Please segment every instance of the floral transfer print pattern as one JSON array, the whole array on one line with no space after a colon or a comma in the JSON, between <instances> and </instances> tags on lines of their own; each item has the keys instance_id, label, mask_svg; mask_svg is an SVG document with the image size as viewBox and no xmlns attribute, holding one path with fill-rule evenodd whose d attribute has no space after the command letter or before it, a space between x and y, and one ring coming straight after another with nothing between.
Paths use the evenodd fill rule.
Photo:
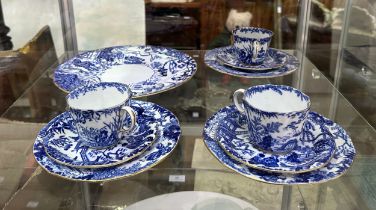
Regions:
<instances>
[{"instance_id":1,"label":"floral transfer print pattern","mask_svg":"<svg viewBox=\"0 0 376 210\"><path fill-rule=\"evenodd\" d=\"M229 168L245 176L256 180L273 184L282 184L286 185L301 184L305 184L322 183L337 178L345 173L352 163L356 154L354 146L350 138L342 127L330 120L314 112L309 112L309 118L317 124L321 132L331 134L335 141L336 147L335 153L327 165L314 171L296 174L291 174L271 172L251 168L227 155L219 145L216 139L218 139L216 132L221 123L221 119L223 118L223 110L221 110L215 114L206 122L203 133L204 137L204 141L211 153L222 163Z\"/></svg>"},{"instance_id":2,"label":"floral transfer print pattern","mask_svg":"<svg viewBox=\"0 0 376 210\"><path fill-rule=\"evenodd\" d=\"M248 127L249 133L254 145L263 150L272 152L285 153L295 149L299 140L301 140L303 127L310 109L310 100L308 96L296 89L288 86L266 84L268 85L261 85L252 87L246 90L244 95L243 104L248 122L249 120ZM307 108L303 110L283 113L273 112L269 112L258 109L248 104L247 99L251 99L254 94L263 92L265 91L271 91L281 95L288 93L295 94L302 103L307 104Z\"/></svg>"},{"instance_id":3,"label":"floral transfer print pattern","mask_svg":"<svg viewBox=\"0 0 376 210\"><path fill-rule=\"evenodd\" d=\"M135 129L129 135L126 133L120 133L120 142L109 148L97 149L93 149L85 145L81 142L76 130L71 128L75 128L75 122L68 113L65 113L64 120L61 124L51 127L48 131L52 133L49 138L44 140L46 152L51 158L62 164L77 167L105 167L122 163L136 157L149 147L157 137L158 133L158 122L154 117L154 111L147 111L152 109L153 105L145 103L142 104L136 101L132 105L132 109L138 114L137 123Z\"/></svg>"},{"instance_id":4,"label":"floral transfer print pattern","mask_svg":"<svg viewBox=\"0 0 376 210\"><path fill-rule=\"evenodd\" d=\"M219 144L230 156L251 167L263 170L269 171L289 173L299 173L317 169L327 164L334 154L336 146L333 137L330 133L322 133L320 129L320 124L316 123L314 119L308 118L308 124L311 126L308 126L302 131L312 138L305 141L299 141L295 150L290 153L278 155L278 154L266 153L255 148L250 142L247 126L246 117L238 112L234 106L229 106L218 112L220 123L217 129L217 134L215 140L217 140ZM271 124L269 132L278 132Z\"/></svg>"},{"instance_id":5,"label":"floral transfer print pattern","mask_svg":"<svg viewBox=\"0 0 376 210\"><path fill-rule=\"evenodd\" d=\"M96 91L97 89L101 89L103 90L107 88L116 88L116 90L123 94L127 92L129 94L129 98L131 97L132 93L130 89L126 86L118 83L112 82L103 82L99 83L91 84L88 85L79 87L73 90L68 94L67 99L76 99L80 96L84 96L86 93Z\"/></svg>"},{"instance_id":6,"label":"floral transfer print pattern","mask_svg":"<svg viewBox=\"0 0 376 210\"><path fill-rule=\"evenodd\" d=\"M48 157L44 148L43 143L50 135L56 135L49 131L52 129L59 131L64 129L62 126L56 127L54 126L57 125L66 124L64 122L67 116L64 113L58 116L48 123L39 133L34 144L33 151L36 160L40 166L48 172L66 179L81 181L85 181L98 182L118 179L134 175L154 166L168 156L175 147L177 145L181 132L180 126L177 118L168 110L158 105L149 102L133 101L132 103L140 104L140 107L147 106L149 110L139 110L139 112L145 112L154 113L149 118L153 119L158 122L158 134L153 144L142 154L131 161L118 165L106 168L96 168L90 169L69 167L69 166L59 164Z\"/></svg>"},{"instance_id":7,"label":"floral transfer print pattern","mask_svg":"<svg viewBox=\"0 0 376 210\"><path fill-rule=\"evenodd\" d=\"M121 107L114 107L116 108L107 109L99 111L88 110L84 111L84 110L69 109L69 113L71 117L75 122L75 127L82 143L88 146L100 148L101 147L105 147L116 144L120 140L118 135L123 125L123 116L122 112Z\"/></svg>"},{"instance_id":8,"label":"floral transfer print pattern","mask_svg":"<svg viewBox=\"0 0 376 210\"><path fill-rule=\"evenodd\" d=\"M107 70L116 65L138 64L142 64L155 71L152 77L144 81L128 84L134 94L134 98L153 94L174 88L189 80L196 73L197 65L193 58L184 53L173 49L160 47L148 46L119 46L117 47L111 47L87 52L80 54L58 66L54 74L54 83L60 88L66 91L71 91L79 86L101 82L101 76Z\"/></svg>"},{"instance_id":9,"label":"floral transfer print pattern","mask_svg":"<svg viewBox=\"0 0 376 210\"><path fill-rule=\"evenodd\" d=\"M276 69L281 67L285 64L287 60L287 56L285 52L281 51L271 48L268 49L266 57L264 61L259 65L253 65L245 64L236 58L234 50L232 46L227 46L229 47L220 48L220 49L217 55L217 58L226 65L230 67L246 70L260 71L265 70Z\"/></svg>"},{"instance_id":10,"label":"floral transfer print pattern","mask_svg":"<svg viewBox=\"0 0 376 210\"><path fill-rule=\"evenodd\" d=\"M235 28L233 31L234 45L234 49L236 53L236 57L241 61L246 64L254 64L258 65L263 62L267 54L267 50L271 41L273 33L269 30L260 28L248 27L242 28ZM253 38L241 36L238 35L244 33L256 33L260 35L264 36L264 38Z\"/></svg>"},{"instance_id":11,"label":"floral transfer print pattern","mask_svg":"<svg viewBox=\"0 0 376 210\"><path fill-rule=\"evenodd\" d=\"M285 65L281 67L276 69L264 70L245 70L231 67L223 64L216 56L227 47L223 47L221 48L217 48L207 51L205 55L204 61L206 65L216 71L226 74L239 77L252 78L270 78L282 76L290 74L297 70L299 67L299 63L298 59L294 56L286 53L286 61Z\"/></svg>"}]
</instances>

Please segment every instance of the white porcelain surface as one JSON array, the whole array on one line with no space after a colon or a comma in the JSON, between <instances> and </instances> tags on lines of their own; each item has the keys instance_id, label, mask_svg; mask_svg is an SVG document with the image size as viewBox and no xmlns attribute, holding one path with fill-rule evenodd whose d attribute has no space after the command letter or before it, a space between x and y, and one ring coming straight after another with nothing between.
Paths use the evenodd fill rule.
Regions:
<instances>
[{"instance_id":1,"label":"white porcelain surface","mask_svg":"<svg viewBox=\"0 0 376 210\"><path fill-rule=\"evenodd\" d=\"M253 205L240 199L230 196L218 193L211 192L193 191L185 191L179 192L165 194L156 196L140 201L129 206L127 210L188 210L253 210L258 210Z\"/></svg>"},{"instance_id":2,"label":"white porcelain surface","mask_svg":"<svg viewBox=\"0 0 376 210\"><path fill-rule=\"evenodd\" d=\"M87 92L77 95L77 97L67 97L67 103L71 108L85 110L99 110L106 109L125 104L130 98L130 92L126 91L120 91L117 87L113 86L109 87L98 87Z\"/></svg>"},{"instance_id":3,"label":"white porcelain surface","mask_svg":"<svg viewBox=\"0 0 376 210\"><path fill-rule=\"evenodd\" d=\"M123 65L111 66L111 68L107 69L103 74L99 76L101 81L108 82L118 82L128 84L132 84L139 83L143 81L146 81L151 78L154 74L155 73L153 69L146 66L142 64L130 64L128 65ZM137 70L137 73L135 73L135 70Z\"/></svg>"},{"instance_id":4,"label":"white porcelain surface","mask_svg":"<svg viewBox=\"0 0 376 210\"><path fill-rule=\"evenodd\" d=\"M269 89L264 91L255 93L254 95L245 95L243 99L250 105L258 109L268 112L289 112L300 111L305 109L309 107L309 101L302 100L299 96L292 92L287 91L283 91L283 93L274 91L271 89Z\"/></svg>"}]
</instances>

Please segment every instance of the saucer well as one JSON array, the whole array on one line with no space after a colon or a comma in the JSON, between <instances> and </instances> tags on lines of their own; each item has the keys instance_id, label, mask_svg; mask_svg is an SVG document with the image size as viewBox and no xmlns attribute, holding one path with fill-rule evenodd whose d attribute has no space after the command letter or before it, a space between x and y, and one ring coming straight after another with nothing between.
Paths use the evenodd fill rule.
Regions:
<instances>
[{"instance_id":1,"label":"saucer well","mask_svg":"<svg viewBox=\"0 0 376 210\"><path fill-rule=\"evenodd\" d=\"M137 122L135 128L130 135L121 134L119 143L111 147L101 149L91 148L83 144L79 137L75 128L75 123L68 113L63 113L61 119L61 120L46 129L49 134L48 138L44 138L44 145L47 155L52 159L58 163L74 167L87 168L96 168L113 166L130 160L136 157L146 150L153 142L156 138L158 125L158 121L153 116L154 112L145 110L139 105L141 104L136 102L131 106L137 113Z\"/></svg>"},{"instance_id":2,"label":"saucer well","mask_svg":"<svg viewBox=\"0 0 376 210\"><path fill-rule=\"evenodd\" d=\"M246 64L242 62L237 59L233 48L232 46L227 46L229 47L219 48L218 52L217 57L220 60L226 65L235 68L246 70L251 70L258 71L276 69L281 67L286 63L288 54L282 51L273 48L269 48L267 54L267 55L263 63L259 65L252 65Z\"/></svg>"},{"instance_id":3,"label":"saucer well","mask_svg":"<svg viewBox=\"0 0 376 210\"><path fill-rule=\"evenodd\" d=\"M247 125L247 120L245 116L239 113L235 107L231 106L221 110L223 114L221 120L221 124L218 126L215 140L217 140L222 149L232 158L251 167L272 172L295 173L300 173L315 170L324 166L330 161L335 152L336 146L332 135L328 132L322 132L320 129L320 125L313 116L311 113L309 116L304 127L302 138L298 143L296 147L292 152L285 154L275 154L262 151L256 148L250 143ZM269 130L273 129L271 126Z\"/></svg>"},{"instance_id":4,"label":"saucer well","mask_svg":"<svg viewBox=\"0 0 376 210\"><path fill-rule=\"evenodd\" d=\"M335 153L327 165L315 170L309 172L293 174L270 172L253 168L246 165L230 157L221 147L216 139L218 139L217 134L218 128L222 122L224 116L226 116L226 109L232 109L235 107L226 107L220 110L216 113L206 122L203 133L205 143L209 151L223 164L227 167L242 175L255 180L268 183L276 184L288 185L322 183L339 177L342 175L348 170L352 163L356 154L354 146L350 138L342 127L330 120L314 112L310 112L309 117L319 124L319 128L322 133L330 133L335 141L336 145Z\"/></svg>"},{"instance_id":5,"label":"saucer well","mask_svg":"<svg viewBox=\"0 0 376 210\"><path fill-rule=\"evenodd\" d=\"M50 158L46 153L42 142L51 134L49 127L60 124L60 128L65 125L66 113L59 115L49 122L39 133L33 147L33 153L36 160L39 165L50 174L66 179L75 181L98 182L114 180L131 176L138 174L156 165L166 158L173 150L177 145L181 132L180 126L177 118L168 110L160 106L150 102L132 101L132 105L133 107L137 105L142 108L141 112L146 112L150 113L149 118L153 118L158 122L157 127L158 133L155 140L151 146L144 152L130 161L114 166L103 168L78 168L60 164Z\"/></svg>"}]
</instances>

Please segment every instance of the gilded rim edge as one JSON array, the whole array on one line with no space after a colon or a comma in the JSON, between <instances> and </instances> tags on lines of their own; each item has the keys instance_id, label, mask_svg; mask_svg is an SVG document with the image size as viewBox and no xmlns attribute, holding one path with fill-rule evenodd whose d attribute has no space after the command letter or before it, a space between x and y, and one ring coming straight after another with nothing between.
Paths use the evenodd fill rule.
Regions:
<instances>
[{"instance_id":1,"label":"gilded rim edge","mask_svg":"<svg viewBox=\"0 0 376 210\"><path fill-rule=\"evenodd\" d=\"M253 180L258 181L262 183L270 184L275 185L291 185L289 186L298 185L312 185L324 183L332 180L337 179L341 177L347 173L349 168L351 167L354 161L356 155L354 153L354 157L351 162L348 168L343 172L339 174L339 175L323 181L321 181L310 183L306 182L292 183L284 183L278 182L280 183L273 182L269 182L255 177L251 177L242 173L240 173L235 170L229 166L228 166L220 161L220 159L211 151L207 145L205 140L204 137L203 140L206 147L209 151L217 160L219 162L227 168L235 172L240 175Z\"/></svg>"},{"instance_id":2,"label":"gilded rim edge","mask_svg":"<svg viewBox=\"0 0 376 210\"><path fill-rule=\"evenodd\" d=\"M217 142L218 144L225 153L233 159L247 166L255 169L264 171L268 172L277 173L283 173L291 175L295 175L308 172L314 171L321 168L325 167L328 163L329 164L335 153L335 151L331 154L330 158L323 164L315 168L306 170L296 171L277 170L268 169L262 168L260 168L257 166L247 162L239 159L233 155L228 152L223 146L222 144L218 143L218 140ZM214 138L213 140L215 141Z\"/></svg>"},{"instance_id":3,"label":"gilded rim edge","mask_svg":"<svg viewBox=\"0 0 376 210\"><path fill-rule=\"evenodd\" d=\"M104 182L113 181L129 177L134 176L146 171L151 168L157 165L166 159L174 150L179 142L179 141L181 134L181 132L178 137L177 142L170 152L164 157L147 167L135 173L123 176L121 176L114 178L99 180L83 180L68 178L67 177L56 174L49 171L45 168L37 161L36 161L41 168L49 174L50 174L57 177L62 178L66 180L78 182L93 182L91 183ZM35 155L34 158L35 160Z\"/></svg>"},{"instance_id":4,"label":"gilded rim edge","mask_svg":"<svg viewBox=\"0 0 376 210\"><path fill-rule=\"evenodd\" d=\"M283 76L289 75L290 74L297 70L299 68L295 68L290 71L288 71L283 74L272 76L273 75L267 76L248 76L238 75L226 72L221 71L216 68L209 65L205 62L206 65L212 69L223 74L225 74L237 77L244 78L273 78Z\"/></svg>"}]
</instances>

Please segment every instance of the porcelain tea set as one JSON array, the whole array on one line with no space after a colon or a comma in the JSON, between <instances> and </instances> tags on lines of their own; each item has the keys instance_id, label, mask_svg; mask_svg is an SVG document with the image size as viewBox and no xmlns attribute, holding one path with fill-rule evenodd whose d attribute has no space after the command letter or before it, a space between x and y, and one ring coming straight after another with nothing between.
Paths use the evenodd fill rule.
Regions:
<instances>
[{"instance_id":1,"label":"porcelain tea set","mask_svg":"<svg viewBox=\"0 0 376 210\"><path fill-rule=\"evenodd\" d=\"M342 176L352 163L355 153L355 149L349 137L342 127L317 113L310 111L310 98L302 92L292 87L280 85L267 84L236 90L233 95L234 105L228 106L220 110L207 120L203 133L205 142L209 150L221 163L233 170L247 177L264 182L275 184L303 184L324 182ZM233 45L209 50L205 56L205 63L214 70L235 76L253 78L261 78L281 76L291 73L298 68L299 63L296 57L280 50L269 48L273 32L267 29L251 27L233 29Z\"/></svg>"},{"instance_id":2,"label":"porcelain tea set","mask_svg":"<svg viewBox=\"0 0 376 210\"><path fill-rule=\"evenodd\" d=\"M153 103L133 100L131 89L125 84L113 82L102 82L82 86L70 92L67 96L68 110L54 119L41 130L34 145L34 154L38 163L46 170L51 173L70 180L87 181L103 181L116 179L133 175L141 172L151 167L163 159L173 150L177 143L180 135L180 128L177 118L169 111Z\"/></svg>"},{"instance_id":3,"label":"porcelain tea set","mask_svg":"<svg viewBox=\"0 0 376 210\"><path fill-rule=\"evenodd\" d=\"M298 69L299 65L298 59L294 56L280 50L269 47L273 34L273 32L267 29L252 27L242 27L240 28L235 28L232 33L233 44L229 46L209 50L205 55L205 61L206 65L219 72L235 76L251 78L261 78L281 76L289 74Z\"/></svg>"},{"instance_id":4,"label":"porcelain tea set","mask_svg":"<svg viewBox=\"0 0 376 210\"><path fill-rule=\"evenodd\" d=\"M181 131L178 119L168 110L153 103L135 100L134 97L150 95L179 86L193 76L196 70L196 64L192 58L185 54L172 49L149 46L121 46L86 52L75 57L60 65L55 72L55 84L62 89L68 91L67 100L68 110L53 119L40 131L34 144L34 154L37 161L47 172L69 180L99 182L122 178L140 173L155 165L168 156L178 143ZM317 113L310 111L310 98L302 92L289 86L267 84L236 90L233 95L234 104L223 108L208 119L203 130L204 142L211 153L224 165L243 175L256 180L274 184L302 184L324 182L340 176L349 168L355 155L355 149L349 137L342 127ZM280 76L294 71L299 63L295 57L279 50L268 48L273 34L268 29L246 27L233 30L234 45L208 51L204 58L207 65L222 72L245 77L265 77ZM118 77L128 77L128 85L114 80ZM128 76L140 73L137 69L142 69L142 77Z\"/></svg>"},{"instance_id":5,"label":"porcelain tea set","mask_svg":"<svg viewBox=\"0 0 376 210\"><path fill-rule=\"evenodd\" d=\"M342 127L317 113L310 111L310 100L308 96L297 89L287 86L266 84L238 90L234 92L234 104L223 108L208 119L205 125L203 134L206 145L210 152L223 164L233 170L247 177L260 181L275 184L296 184L319 183L334 179L344 174L351 165L355 156L355 149L350 138Z\"/></svg>"}]
</instances>

